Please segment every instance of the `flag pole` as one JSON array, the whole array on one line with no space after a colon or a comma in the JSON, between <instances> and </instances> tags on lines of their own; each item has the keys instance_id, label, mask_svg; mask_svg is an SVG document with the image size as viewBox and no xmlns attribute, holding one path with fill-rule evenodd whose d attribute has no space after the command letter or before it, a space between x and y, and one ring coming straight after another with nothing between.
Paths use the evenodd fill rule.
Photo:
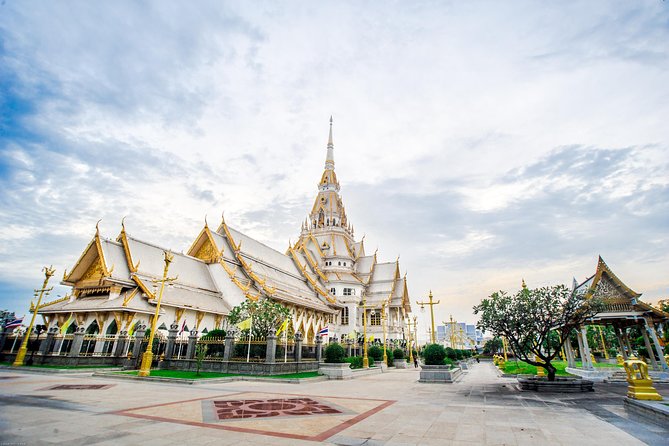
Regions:
<instances>
[{"instance_id":1,"label":"flag pole","mask_svg":"<svg viewBox=\"0 0 669 446\"><path fill-rule=\"evenodd\" d=\"M288 362L287 361L287 329L288 328L284 329L284 363Z\"/></svg>"},{"instance_id":2,"label":"flag pole","mask_svg":"<svg viewBox=\"0 0 669 446\"><path fill-rule=\"evenodd\" d=\"M251 344L252 328L252 322L253 324L252 315L250 319L249 334L248 342L247 357L247 363L250 362L250 348Z\"/></svg>"}]
</instances>

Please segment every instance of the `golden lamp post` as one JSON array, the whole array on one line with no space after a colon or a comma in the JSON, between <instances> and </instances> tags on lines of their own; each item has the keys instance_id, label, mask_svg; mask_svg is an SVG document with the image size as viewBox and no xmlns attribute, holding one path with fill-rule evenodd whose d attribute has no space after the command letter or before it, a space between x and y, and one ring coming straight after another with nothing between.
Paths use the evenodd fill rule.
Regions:
<instances>
[{"instance_id":1,"label":"golden lamp post","mask_svg":"<svg viewBox=\"0 0 669 446\"><path fill-rule=\"evenodd\" d=\"M363 368L369 368L368 349L367 343L366 326L366 315L367 317L366 311L368 307L366 305L366 298L364 293L361 301L360 306L362 308L363 314L362 313L363 321Z\"/></svg>"},{"instance_id":2,"label":"golden lamp post","mask_svg":"<svg viewBox=\"0 0 669 446\"><path fill-rule=\"evenodd\" d=\"M165 250L164 255L164 259L165 265L162 279L153 280L154 285L160 284L160 289L157 301L155 313L152 321L148 343L146 352L142 355L142 360L138 376L149 376L153 356L152 349L152 345L159 316L160 307L166 282L171 285L179 277L169 278L167 276L169 266L173 259L173 255L169 252Z\"/></svg>"},{"instance_id":3,"label":"golden lamp post","mask_svg":"<svg viewBox=\"0 0 669 446\"><path fill-rule=\"evenodd\" d=\"M21 346L17 353L13 366L22 366L27 352L28 343L42 299L45 294L48 295L53 288L46 288L49 280L55 273L55 269L52 267L44 267L43 270L45 273L45 279L41 289L34 290L35 296L39 296L36 306L34 308L33 314L30 325L25 333Z\"/></svg>"},{"instance_id":4,"label":"golden lamp post","mask_svg":"<svg viewBox=\"0 0 669 446\"><path fill-rule=\"evenodd\" d=\"M431 343L434 344L436 343L435 335L434 314L433 310L433 306L439 304L440 301L433 302L433 295L430 289L429 298L429 302L422 302L416 301L417 304L421 306L421 311L424 312L424 305L430 305L431 321L431 328L432 326L431 335Z\"/></svg>"},{"instance_id":5,"label":"golden lamp post","mask_svg":"<svg viewBox=\"0 0 669 446\"><path fill-rule=\"evenodd\" d=\"M387 301L382 302L381 312L382 310L381 317L383 333L383 360L385 364L387 364L386 339L386 319L387 321L386 315L385 308L386 310Z\"/></svg>"},{"instance_id":6,"label":"golden lamp post","mask_svg":"<svg viewBox=\"0 0 669 446\"><path fill-rule=\"evenodd\" d=\"M410 363L412 363L413 365L414 360L413 356L412 339L412 334L411 325L412 327L411 319L408 315L407 317L408 333L408 339L409 357Z\"/></svg>"},{"instance_id":7,"label":"golden lamp post","mask_svg":"<svg viewBox=\"0 0 669 446\"><path fill-rule=\"evenodd\" d=\"M416 347L416 351L418 351L418 316L414 316L413 319L413 342Z\"/></svg>"}]
</instances>

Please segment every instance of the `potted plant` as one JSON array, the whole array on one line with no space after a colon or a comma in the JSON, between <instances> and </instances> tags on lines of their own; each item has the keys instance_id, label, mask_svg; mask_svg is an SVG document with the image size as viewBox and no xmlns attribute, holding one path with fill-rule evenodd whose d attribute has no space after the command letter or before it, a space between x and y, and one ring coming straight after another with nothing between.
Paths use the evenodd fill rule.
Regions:
<instances>
[{"instance_id":1,"label":"potted plant","mask_svg":"<svg viewBox=\"0 0 669 446\"><path fill-rule=\"evenodd\" d=\"M457 379L461 372L461 368L451 368L451 364L445 364L446 352L443 346L439 344L431 344L426 346L423 352L424 363L421 367L419 382L430 383L450 383Z\"/></svg>"},{"instance_id":2,"label":"potted plant","mask_svg":"<svg viewBox=\"0 0 669 446\"><path fill-rule=\"evenodd\" d=\"M402 349L398 348L393 351L393 356L394 358L393 363L396 368L407 368L407 362L405 357L404 356L404 352Z\"/></svg>"},{"instance_id":3,"label":"potted plant","mask_svg":"<svg viewBox=\"0 0 669 446\"><path fill-rule=\"evenodd\" d=\"M351 363L345 361L345 349L340 343L330 343L325 349L324 355L325 357L325 362L319 364L319 373L325 375L330 379L352 379Z\"/></svg>"}]
</instances>

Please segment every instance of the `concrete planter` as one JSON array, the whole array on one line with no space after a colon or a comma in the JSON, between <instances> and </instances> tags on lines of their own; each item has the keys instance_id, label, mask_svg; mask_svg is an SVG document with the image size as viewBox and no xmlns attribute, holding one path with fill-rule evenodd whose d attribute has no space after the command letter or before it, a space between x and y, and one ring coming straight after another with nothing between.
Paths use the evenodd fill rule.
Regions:
<instances>
[{"instance_id":1,"label":"concrete planter","mask_svg":"<svg viewBox=\"0 0 669 446\"><path fill-rule=\"evenodd\" d=\"M547 378L539 378L535 376L517 377L521 390L527 390L541 392L564 393L575 393L593 391L593 381L581 379L573 378L556 377L555 381L548 381Z\"/></svg>"},{"instance_id":2,"label":"concrete planter","mask_svg":"<svg viewBox=\"0 0 669 446\"><path fill-rule=\"evenodd\" d=\"M394 359L393 362L395 368L400 369L404 369L408 368L407 360L405 359Z\"/></svg>"},{"instance_id":3,"label":"concrete planter","mask_svg":"<svg viewBox=\"0 0 669 446\"><path fill-rule=\"evenodd\" d=\"M328 377L328 379L342 380L347 379L353 379L353 373L351 369L349 363L320 363L319 366L318 372Z\"/></svg>"},{"instance_id":4,"label":"concrete planter","mask_svg":"<svg viewBox=\"0 0 669 446\"><path fill-rule=\"evenodd\" d=\"M469 367L467 366L469 365L467 361L465 360L461 360L463 361L458 361L458 366L463 370L468 370Z\"/></svg>"},{"instance_id":5,"label":"concrete planter","mask_svg":"<svg viewBox=\"0 0 669 446\"><path fill-rule=\"evenodd\" d=\"M420 377L419 382L426 383L451 383L458 379L458 377L462 374L462 370L458 367L454 368L444 365L421 365Z\"/></svg>"},{"instance_id":6,"label":"concrete planter","mask_svg":"<svg viewBox=\"0 0 669 446\"><path fill-rule=\"evenodd\" d=\"M569 374L575 375L593 382L601 382L608 381L618 368L598 368L594 370L587 370L579 368L574 368L568 367L565 369Z\"/></svg>"}]
</instances>

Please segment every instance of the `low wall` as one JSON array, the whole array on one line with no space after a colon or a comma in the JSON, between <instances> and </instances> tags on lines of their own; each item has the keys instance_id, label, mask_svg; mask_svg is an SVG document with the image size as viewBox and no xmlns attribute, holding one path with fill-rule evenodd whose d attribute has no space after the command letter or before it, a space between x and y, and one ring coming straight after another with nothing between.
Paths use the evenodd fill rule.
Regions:
<instances>
[{"instance_id":1,"label":"low wall","mask_svg":"<svg viewBox=\"0 0 669 446\"><path fill-rule=\"evenodd\" d=\"M451 383L457 380L462 373L462 369L458 367L448 369L447 366L429 365L421 365L420 376L419 382L424 383Z\"/></svg>"},{"instance_id":2,"label":"low wall","mask_svg":"<svg viewBox=\"0 0 669 446\"><path fill-rule=\"evenodd\" d=\"M201 371L224 373L233 373L253 375L268 375L287 374L304 372L317 371L320 364L316 361L286 362L276 362L272 363L258 362L216 361L205 361L202 362ZM179 359L162 360L157 367L161 369L173 370L194 371L198 368L195 360Z\"/></svg>"},{"instance_id":3,"label":"low wall","mask_svg":"<svg viewBox=\"0 0 669 446\"><path fill-rule=\"evenodd\" d=\"M623 401L625 409L630 413L661 426L669 426L669 407L660 402L637 400L626 397Z\"/></svg>"},{"instance_id":4,"label":"low wall","mask_svg":"<svg viewBox=\"0 0 669 446\"><path fill-rule=\"evenodd\" d=\"M523 378L519 377L518 380L521 390L527 390L541 392L568 393L576 393L580 392L593 391L593 381L588 380L557 377L555 381L550 381L534 377Z\"/></svg>"},{"instance_id":5,"label":"low wall","mask_svg":"<svg viewBox=\"0 0 669 446\"><path fill-rule=\"evenodd\" d=\"M126 360L126 357L102 356L74 356L74 357L55 355L49 355L43 356L36 353L33 358L33 365L68 366L68 367L77 366L123 366ZM2 361L13 363L16 357L16 353L6 353L1 356ZM24 360L24 366L30 357L30 354L27 354Z\"/></svg>"}]
</instances>

